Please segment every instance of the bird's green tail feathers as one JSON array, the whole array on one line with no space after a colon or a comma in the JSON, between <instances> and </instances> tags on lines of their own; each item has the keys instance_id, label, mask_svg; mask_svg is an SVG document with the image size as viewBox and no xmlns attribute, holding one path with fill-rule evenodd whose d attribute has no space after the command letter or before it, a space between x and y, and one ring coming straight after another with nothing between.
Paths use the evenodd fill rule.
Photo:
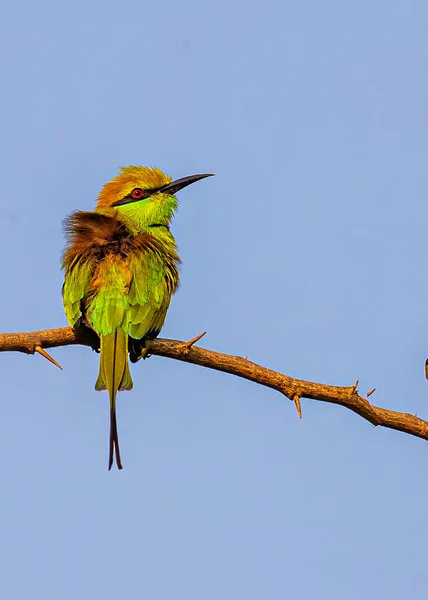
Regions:
<instances>
[{"instance_id":1,"label":"bird's green tail feathers","mask_svg":"<svg viewBox=\"0 0 428 600\"><path fill-rule=\"evenodd\" d=\"M122 470L118 438L116 414L116 399L117 391L128 390L132 389L133 385L129 367L128 356L128 335L121 327L111 334L100 336L100 366L99 375L95 387L96 390L102 390L107 389L110 397L110 437L109 460L109 470L111 469L115 455L118 468Z\"/></svg>"}]
</instances>

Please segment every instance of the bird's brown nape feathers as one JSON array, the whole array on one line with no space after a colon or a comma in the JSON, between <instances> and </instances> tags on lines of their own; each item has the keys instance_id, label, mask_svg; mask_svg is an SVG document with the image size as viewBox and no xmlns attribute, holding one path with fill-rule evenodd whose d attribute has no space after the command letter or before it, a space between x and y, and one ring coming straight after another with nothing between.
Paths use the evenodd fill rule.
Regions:
<instances>
[{"instance_id":1,"label":"bird's brown nape feathers","mask_svg":"<svg viewBox=\"0 0 428 600\"><path fill-rule=\"evenodd\" d=\"M76 211L63 220L63 226L66 239L66 246L62 256L62 268L69 271L79 261L93 260L95 264L108 254L113 253L117 256L127 257L132 250L143 252L150 251L160 256L165 255L165 250L160 241L148 233L132 234L124 223L114 217L95 212ZM174 257L175 261L179 262L178 257Z\"/></svg>"}]
</instances>

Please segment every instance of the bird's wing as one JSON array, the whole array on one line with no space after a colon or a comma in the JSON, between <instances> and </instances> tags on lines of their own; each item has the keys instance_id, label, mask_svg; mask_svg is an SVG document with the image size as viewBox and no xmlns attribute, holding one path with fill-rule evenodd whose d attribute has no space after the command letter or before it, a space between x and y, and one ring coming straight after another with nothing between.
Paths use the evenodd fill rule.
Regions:
<instances>
[{"instance_id":1,"label":"bird's wing","mask_svg":"<svg viewBox=\"0 0 428 600\"><path fill-rule=\"evenodd\" d=\"M166 265L164 259L157 253L148 252L142 255L137 253L132 255L129 263L131 274L131 278L128 296L129 307L127 315L127 330L130 336L136 339L140 339L146 336L153 337L157 336L163 325L171 298L171 292L165 276Z\"/></svg>"},{"instance_id":2,"label":"bird's wing","mask_svg":"<svg viewBox=\"0 0 428 600\"><path fill-rule=\"evenodd\" d=\"M89 260L85 262L77 262L66 270L62 292L64 308L67 319L72 328L82 315L81 310L81 301L87 294L89 290L92 274L92 264Z\"/></svg>"}]
</instances>

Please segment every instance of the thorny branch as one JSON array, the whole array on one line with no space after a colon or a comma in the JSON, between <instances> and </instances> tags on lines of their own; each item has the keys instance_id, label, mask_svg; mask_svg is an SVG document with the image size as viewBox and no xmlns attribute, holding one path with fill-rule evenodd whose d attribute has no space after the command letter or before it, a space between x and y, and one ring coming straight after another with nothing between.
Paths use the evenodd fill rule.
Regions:
<instances>
[{"instance_id":1,"label":"thorny branch","mask_svg":"<svg viewBox=\"0 0 428 600\"><path fill-rule=\"evenodd\" d=\"M353 385L346 387L335 386L296 379L282 373L263 367L244 358L211 351L194 345L204 334L187 342L165 339L154 340L150 347L150 354L171 358L235 375L277 390L295 403L299 415L301 418L301 399L306 398L340 405L353 411L374 425L394 429L423 439L428 440L428 423L417 416L374 406L365 398L359 395L357 389L358 381ZM73 332L69 327L29 332L0 334L0 351L15 351L31 354L37 352L58 366L45 349L78 344L94 347L94 338L84 331ZM373 394L373 389L367 395Z\"/></svg>"}]
</instances>

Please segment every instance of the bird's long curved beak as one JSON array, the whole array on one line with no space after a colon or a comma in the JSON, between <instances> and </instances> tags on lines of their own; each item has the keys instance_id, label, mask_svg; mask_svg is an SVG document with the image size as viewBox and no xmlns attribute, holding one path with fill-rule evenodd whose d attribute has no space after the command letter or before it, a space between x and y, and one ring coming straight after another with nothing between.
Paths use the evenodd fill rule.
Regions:
<instances>
[{"instance_id":1,"label":"bird's long curved beak","mask_svg":"<svg viewBox=\"0 0 428 600\"><path fill-rule=\"evenodd\" d=\"M165 193L173 195L185 187L202 179L208 177L215 175L213 174L197 174L178 179L156 190L161 193Z\"/></svg>"},{"instance_id":2,"label":"bird's long curved beak","mask_svg":"<svg viewBox=\"0 0 428 600\"><path fill-rule=\"evenodd\" d=\"M139 197L135 198L130 195L113 203L112 206L116 207L140 201L141 200L146 199L155 194L160 193L171 195L173 195L180 190L189 185L204 178L212 176L214 174L197 174L178 179L158 188L144 189Z\"/></svg>"}]
</instances>

